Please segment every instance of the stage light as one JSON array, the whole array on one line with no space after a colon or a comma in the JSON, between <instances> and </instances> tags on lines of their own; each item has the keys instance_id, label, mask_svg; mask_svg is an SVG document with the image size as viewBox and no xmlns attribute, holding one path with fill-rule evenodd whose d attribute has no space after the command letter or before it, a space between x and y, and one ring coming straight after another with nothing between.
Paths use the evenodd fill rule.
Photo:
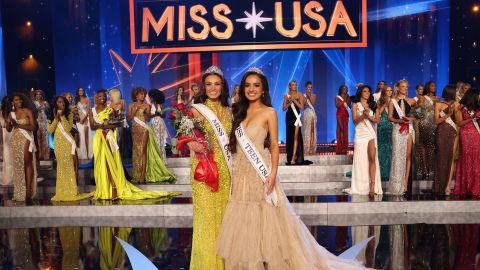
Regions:
<instances>
[{"instance_id":1,"label":"stage light","mask_svg":"<svg viewBox=\"0 0 480 270\"><path fill-rule=\"evenodd\" d=\"M478 13L480 10L480 5L476 4L474 6L473 4L472 10L474 13Z\"/></svg>"},{"instance_id":2,"label":"stage light","mask_svg":"<svg viewBox=\"0 0 480 270\"><path fill-rule=\"evenodd\" d=\"M477 80L477 77L475 76L473 76L472 80L475 81Z\"/></svg>"},{"instance_id":3,"label":"stage light","mask_svg":"<svg viewBox=\"0 0 480 270\"><path fill-rule=\"evenodd\" d=\"M473 48L476 48L477 46L477 44L475 40L472 45Z\"/></svg>"},{"instance_id":4,"label":"stage light","mask_svg":"<svg viewBox=\"0 0 480 270\"><path fill-rule=\"evenodd\" d=\"M29 59L33 59L33 55L31 53L29 56Z\"/></svg>"},{"instance_id":5,"label":"stage light","mask_svg":"<svg viewBox=\"0 0 480 270\"><path fill-rule=\"evenodd\" d=\"M26 24L29 28L32 24L30 21L27 21Z\"/></svg>"}]
</instances>

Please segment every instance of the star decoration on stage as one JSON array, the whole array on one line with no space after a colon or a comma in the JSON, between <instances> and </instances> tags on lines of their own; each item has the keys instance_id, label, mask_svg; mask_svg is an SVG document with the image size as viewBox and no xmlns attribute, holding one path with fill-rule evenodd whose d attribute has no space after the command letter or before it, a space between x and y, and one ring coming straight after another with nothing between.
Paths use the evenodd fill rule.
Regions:
<instances>
[{"instance_id":1,"label":"star decoration on stage","mask_svg":"<svg viewBox=\"0 0 480 270\"><path fill-rule=\"evenodd\" d=\"M264 11L263 10L258 13L256 11L255 2L253 2L252 5L252 10L251 14L246 11L244 11L244 13L247 17L236 19L237 22L241 22L246 23L245 28L247 30L252 29L253 33L253 38L255 39L256 38L256 34L257 26L261 28L263 31L264 27L261 23L266 22L273 21L273 18L263 17L261 17Z\"/></svg>"}]
</instances>

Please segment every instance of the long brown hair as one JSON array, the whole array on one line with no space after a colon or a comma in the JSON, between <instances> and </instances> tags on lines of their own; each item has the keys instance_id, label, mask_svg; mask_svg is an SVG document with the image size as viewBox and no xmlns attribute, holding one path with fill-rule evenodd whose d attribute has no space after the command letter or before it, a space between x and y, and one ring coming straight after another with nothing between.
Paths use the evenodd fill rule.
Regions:
<instances>
[{"instance_id":1,"label":"long brown hair","mask_svg":"<svg viewBox=\"0 0 480 270\"><path fill-rule=\"evenodd\" d=\"M246 79L251 75L255 75L259 77L262 85L263 93L261 97L261 101L264 105L268 107L272 107L267 78L262 74L251 71L253 72L248 72L243 76L238 93L238 102L234 103L232 107L233 120L232 127L232 131L230 135L230 139L229 148L232 153L236 153L237 137L236 139L235 131L240 125L247 116L247 111L249 107L250 103L245 94L245 87Z\"/></svg>"},{"instance_id":2,"label":"long brown hair","mask_svg":"<svg viewBox=\"0 0 480 270\"><path fill-rule=\"evenodd\" d=\"M195 103L204 103L208 98L205 88L205 80L208 76L213 75L215 75L221 78L222 88L220 96L220 101L222 106L227 107L229 106L228 100L229 98L229 91L228 84L224 77L222 75L215 73L204 73L202 77L202 86L201 93L194 99Z\"/></svg>"}]
</instances>

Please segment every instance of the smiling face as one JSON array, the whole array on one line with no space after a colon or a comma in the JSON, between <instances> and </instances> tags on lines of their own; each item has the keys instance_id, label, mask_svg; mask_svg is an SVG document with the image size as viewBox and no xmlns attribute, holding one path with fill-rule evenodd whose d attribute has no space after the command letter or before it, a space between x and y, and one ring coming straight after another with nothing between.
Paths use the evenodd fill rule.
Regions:
<instances>
[{"instance_id":1,"label":"smiling face","mask_svg":"<svg viewBox=\"0 0 480 270\"><path fill-rule=\"evenodd\" d=\"M57 110L61 110L61 111L65 110L65 103L63 98L59 97L58 99L57 97L56 104Z\"/></svg>"},{"instance_id":2,"label":"smiling face","mask_svg":"<svg viewBox=\"0 0 480 270\"><path fill-rule=\"evenodd\" d=\"M342 95L343 94L347 94L348 92L348 87L344 86L343 86L341 90Z\"/></svg>"},{"instance_id":3,"label":"smiling face","mask_svg":"<svg viewBox=\"0 0 480 270\"><path fill-rule=\"evenodd\" d=\"M402 83L399 83L398 88L399 94L401 94L406 96L408 92L408 83L404 82L400 82Z\"/></svg>"},{"instance_id":4,"label":"smiling face","mask_svg":"<svg viewBox=\"0 0 480 270\"><path fill-rule=\"evenodd\" d=\"M141 102L143 102L145 99L145 92L141 91L139 91L136 95L136 101Z\"/></svg>"},{"instance_id":5,"label":"smiling face","mask_svg":"<svg viewBox=\"0 0 480 270\"><path fill-rule=\"evenodd\" d=\"M261 98L261 97L263 93L263 89L260 77L257 75L253 74L253 75L248 76L245 81L245 87L244 91L245 93L245 97L251 102L255 101Z\"/></svg>"},{"instance_id":6,"label":"smiling face","mask_svg":"<svg viewBox=\"0 0 480 270\"><path fill-rule=\"evenodd\" d=\"M81 97L85 96L85 92L83 88L79 88L78 91L78 96L82 96Z\"/></svg>"},{"instance_id":7,"label":"smiling face","mask_svg":"<svg viewBox=\"0 0 480 270\"><path fill-rule=\"evenodd\" d=\"M361 95L362 99L367 100L369 99L370 95L370 90L366 87L365 86L362 90L362 94Z\"/></svg>"},{"instance_id":8,"label":"smiling face","mask_svg":"<svg viewBox=\"0 0 480 270\"><path fill-rule=\"evenodd\" d=\"M418 86L416 90L418 96L419 95L423 95L424 88L422 87L424 86Z\"/></svg>"},{"instance_id":9,"label":"smiling face","mask_svg":"<svg viewBox=\"0 0 480 270\"><path fill-rule=\"evenodd\" d=\"M23 101L20 96L14 96L13 99L13 104L15 108L15 109L19 109L23 107Z\"/></svg>"},{"instance_id":10,"label":"smiling face","mask_svg":"<svg viewBox=\"0 0 480 270\"><path fill-rule=\"evenodd\" d=\"M386 90L386 94L388 97L392 97L393 93L393 91L392 87L388 86Z\"/></svg>"},{"instance_id":11,"label":"smiling face","mask_svg":"<svg viewBox=\"0 0 480 270\"><path fill-rule=\"evenodd\" d=\"M436 85L435 83L431 83L429 86L429 93L433 93L433 95L436 91Z\"/></svg>"},{"instance_id":12,"label":"smiling face","mask_svg":"<svg viewBox=\"0 0 480 270\"><path fill-rule=\"evenodd\" d=\"M289 84L289 90L293 91L297 91L297 83L295 81L291 81Z\"/></svg>"},{"instance_id":13,"label":"smiling face","mask_svg":"<svg viewBox=\"0 0 480 270\"><path fill-rule=\"evenodd\" d=\"M99 92L96 96L96 98L99 104L103 104L102 105L106 103L106 94L103 92Z\"/></svg>"},{"instance_id":14,"label":"smiling face","mask_svg":"<svg viewBox=\"0 0 480 270\"><path fill-rule=\"evenodd\" d=\"M307 84L306 88L306 92L309 93L311 93L312 89L312 85L311 84Z\"/></svg>"},{"instance_id":15,"label":"smiling face","mask_svg":"<svg viewBox=\"0 0 480 270\"><path fill-rule=\"evenodd\" d=\"M213 101L219 100L222 90L222 80L220 76L213 74L212 75L208 75L205 79L205 91L208 98Z\"/></svg>"},{"instance_id":16,"label":"smiling face","mask_svg":"<svg viewBox=\"0 0 480 270\"><path fill-rule=\"evenodd\" d=\"M69 93L68 92L65 96L65 97L68 101L70 104L71 104L73 100L73 96Z\"/></svg>"},{"instance_id":17,"label":"smiling face","mask_svg":"<svg viewBox=\"0 0 480 270\"><path fill-rule=\"evenodd\" d=\"M35 100L39 101L43 99L43 96L41 92L39 91L38 90L35 94Z\"/></svg>"}]
</instances>

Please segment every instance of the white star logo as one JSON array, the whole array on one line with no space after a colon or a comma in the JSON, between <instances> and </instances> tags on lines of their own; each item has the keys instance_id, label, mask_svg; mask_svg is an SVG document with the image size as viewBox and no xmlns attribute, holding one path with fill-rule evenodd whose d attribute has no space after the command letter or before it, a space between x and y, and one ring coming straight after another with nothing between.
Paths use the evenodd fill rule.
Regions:
<instances>
[{"instance_id":1,"label":"white star logo","mask_svg":"<svg viewBox=\"0 0 480 270\"><path fill-rule=\"evenodd\" d=\"M263 10L258 13L256 12L255 3L254 1L252 4L252 12L251 14L246 11L244 11L244 13L247 17L236 19L237 22L241 22L246 23L245 28L247 30L252 29L254 39L256 38L256 34L257 26L261 28L263 31L264 27L262 24L264 22L273 21L273 19L271 18L265 17L261 17L264 11Z\"/></svg>"}]
</instances>

